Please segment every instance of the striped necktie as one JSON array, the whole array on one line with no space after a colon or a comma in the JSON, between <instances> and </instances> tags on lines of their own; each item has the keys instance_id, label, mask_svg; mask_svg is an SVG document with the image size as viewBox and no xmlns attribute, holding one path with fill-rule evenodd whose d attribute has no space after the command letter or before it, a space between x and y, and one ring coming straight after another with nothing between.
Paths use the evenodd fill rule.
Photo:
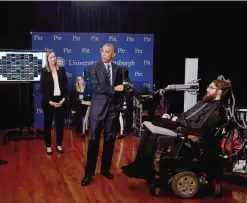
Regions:
<instances>
[{"instance_id":1,"label":"striped necktie","mask_svg":"<svg viewBox=\"0 0 247 203\"><path fill-rule=\"evenodd\" d=\"M112 84L111 79L112 81L111 74L110 65L109 64L105 65L107 66L107 74L110 84L111 86Z\"/></svg>"}]
</instances>

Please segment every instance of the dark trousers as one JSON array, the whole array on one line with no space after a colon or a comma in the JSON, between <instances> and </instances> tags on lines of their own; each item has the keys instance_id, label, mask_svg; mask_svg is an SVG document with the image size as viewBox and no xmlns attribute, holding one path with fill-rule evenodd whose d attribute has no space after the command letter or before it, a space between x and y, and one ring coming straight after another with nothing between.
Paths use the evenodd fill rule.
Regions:
<instances>
[{"instance_id":1,"label":"dark trousers","mask_svg":"<svg viewBox=\"0 0 247 203\"><path fill-rule=\"evenodd\" d=\"M58 146L62 146L62 144L64 133L64 102L63 105L60 107L56 108L52 106L48 103L43 103L42 105L44 117L44 139L46 147L51 147L51 131L52 123L54 115L55 115L56 133L56 145ZM52 101L54 102L58 102L63 98L59 97L54 97Z\"/></svg>"},{"instance_id":2,"label":"dark trousers","mask_svg":"<svg viewBox=\"0 0 247 203\"><path fill-rule=\"evenodd\" d=\"M138 170L143 172L151 177L152 177L154 168L154 160L156 151L159 143L161 148L167 141L167 145L172 147L169 156L173 156L177 155L179 149L179 153L184 156L184 161L188 160L190 163L192 155L191 151L186 149L185 147L181 145L183 141L181 138L176 138L169 136L159 135L151 133L148 129L146 129L141 139L136 156L135 162ZM206 172L206 173L210 179L214 179L219 180L221 179L223 174L221 160L220 162L219 155L220 151L219 140L217 140L211 136L207 136L201 145L203 149L203 156L201 157L202 161L203 159L202 172ZM164 172L171 166L168 161L162 169L163 174L168 174L168 171Z\"/></svg>"},{"instance_id":3,"label":"dark trousers","mask_svg":"<svg viewBox=\"0 0 247 203\"><path fill-rule=\"evenodd\" d=\"M154 173L154 162L155 156L158 146L158 144L162 144L164 142L163 141L168 142L167 145L172 146L171 155L175 155L178 151L182 141L175 138L171 136L160 135L158 134L154 134L146 128L145 130L142 137L141 138L138 148L135 161L134 161L138 170L142 171L144 173L148 176L152 177ZM162 139L162 143L158 143L158 138L162 138Z\"/></svg>"},{"instance_id":4,"label":"dark trousers","mask_svg":"<svg viewBox=\"0 0 247 203\"><path fill-rule=\"evenodd\" d=\"M92 117L90 117L90 138L88 147L87 158L87 163L85 169L85 173L88 175L94 175L95 173L96 164L98 155L100 140L101 133L102 129L102 125L104 122L104 140L103 151L101 161L101 172L109 172L111 165L112 157L113 155L116 136L116 126L119 113L114 107L115 106L111 105L106 116L104 120L98 120Z\"/></svg>"},{"instance_id":5,"label":"dark trousers","mask_svg":"<svg viewBox=\"0 0 247 203\"><path fill-rule=\"evenodd\" d=\"M150 132L147 128L144 132L142 137L141 138L138 148L135 161L134 161L143 172L144 169L146 173L150 173L153 171L154 167L154 160L157 147L157 140L159 136Z\"/></svg>"}]
</instances>

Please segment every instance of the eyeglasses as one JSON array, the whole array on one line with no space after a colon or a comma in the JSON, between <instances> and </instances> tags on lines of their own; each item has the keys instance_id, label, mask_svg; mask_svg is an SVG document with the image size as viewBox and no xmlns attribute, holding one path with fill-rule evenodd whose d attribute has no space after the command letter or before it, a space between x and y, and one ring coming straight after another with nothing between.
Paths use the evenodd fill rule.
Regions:
<instances>
[{"instance_id":1,"label":"eyeglasses","mask_svg":"<svg viewBox=\"0 0 247 203\"><path fill-rule=\"evenodd\" d=\"M218 87L213 87L209 85L208 88L213 89L218 89Z\"/></svg>"}]
</instances>

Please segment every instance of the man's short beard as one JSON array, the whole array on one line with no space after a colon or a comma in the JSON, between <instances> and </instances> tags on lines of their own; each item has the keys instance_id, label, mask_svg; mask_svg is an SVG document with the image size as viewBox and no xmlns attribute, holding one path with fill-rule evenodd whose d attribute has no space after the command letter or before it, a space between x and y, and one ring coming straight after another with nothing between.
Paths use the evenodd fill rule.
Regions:
<instances>
[{"instance_id":1,"label":"man's short beard","mask_svg":"<svg viewBox=\"0 0 247 203\"><path fill-rule=\"evenodd\" d=\"M217 92L213 93L215 94L207 94L201 99L205 102L216 100L215 99L217 95Z\"/></svg>"}]
</instances>

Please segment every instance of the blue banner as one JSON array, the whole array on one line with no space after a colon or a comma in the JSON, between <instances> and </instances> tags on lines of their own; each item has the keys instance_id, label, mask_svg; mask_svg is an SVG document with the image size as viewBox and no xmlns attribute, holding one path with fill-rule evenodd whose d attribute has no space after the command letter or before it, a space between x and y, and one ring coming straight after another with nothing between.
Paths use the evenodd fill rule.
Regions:
<instances>
[{"instance_id":1,"label":"blue banner","mask_svg":"<svg viewBox=\"0 0 247 203\"><path fill-rule=\"evenodd\" d=\"M103 45L108 42L113 43L116 47L116 55L113 61L121 67L128 67L130 80L138 92L141 89L143 82L149 90L152 90L153 82L153 48L154 34L133 34L111 33L80 33L32 32L32 50L54 50L61 63L63 63L66 70L70 90L75 81L75 77L79 75L84 76L86 83L90 82L88 77L87 70L88 66L101 60L101 56L100 51ZM40 100L39 82L34 82L35 112L35 128L43 128L43 115ZM66 113L65 121L69 124L69 108Z\"/></svg>"}]
</instances>

